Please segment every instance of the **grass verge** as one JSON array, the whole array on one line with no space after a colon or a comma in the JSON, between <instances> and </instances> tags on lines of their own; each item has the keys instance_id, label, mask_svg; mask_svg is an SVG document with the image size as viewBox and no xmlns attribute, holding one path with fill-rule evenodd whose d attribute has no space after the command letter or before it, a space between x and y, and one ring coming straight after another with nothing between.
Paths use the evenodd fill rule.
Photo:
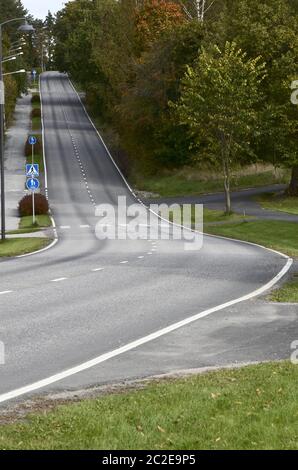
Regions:
<instances>
[{"instance_id":1,"label":"grass verge","mask_svg":"<svg viewBox=\"0 0 298 470\"><path fill-rule=\"evenodd\" d=\"M12 238L4 241L0 241L0 257L12 257L37 251L45 247L49 244L49 239L45 238Z\"/></svg>"},{"instance_id":2,"label":"grass verge","mask_svg":"<svg viewBox=\"0 0 298 470\"><path fill-rule=\"evenodd\" d=\"M298 215L298 197L282 197L273 193L265 194L260 197L256 199L264 209L267 209L277 211L285 212L291 214Z\"/></svg>"},{"instance_id":3,"label":"grass verge","mask_svg":"<svg viewBox=\"0 0 298 470\"><path fill-rule=\"evenodd\" d=\"M204 224L225 224L231 222L229 223L244 222L250 220L251 217L247 216L244 216L240 214L232 213L228 215L225 213L221 211L215 210L211 210L204 207Z\"/></svg>"},{"instance_id":4,"label":"grass verge","mask_svg":"<svg viewBox=\"0 0 298 470\"><path fill-rule=\"evenodd\" d=\"M34 153L34 163L39 165L40 174L44 172L44 166L43 155L39 153ZM29 164L33 163L32 162L32 156L28 156L26 159L26 163Z\"/></svg>"},{"instance_id":5,"label":"grass verge","mask_svg":"<svg viewBox=\"0 0 298 470\"><path fill-rule=\"evenodd\" d=\"M175 173L172 175L164 175L153 177L143 178L139 176L133 180L134 186L140 191L144 191L160 195L162 197L166 197L185 196L216 192L222 192L224 187L222 178L214 179L210 173L209 178L200 179L200 171L192 169L187 172ZM285 173L281 174L277 180L273 171L266 171L258 174L235 176L231 182L231 189L232 191L254 187L259 187L281 183L288 183L289 176Z\"/></svg>"},{"instance_id":6,"label":"grass verge","mask_svg":"<svg viewBox=\"0 0 298 470\"><path fill-rule=\"evenodd\" d=\"M259 244L275 250L280 251L292 257L298 257L298 238L297 234L298 230L298 224L296 223L280 221L248 221L240 223L228 224L214 226L207 226L205 232L230 238L234 238Z\"/></svg>"},{"instance_id":7,"label":"grass verge","mask_svg":"<svg viewBox=\"0 0 298 470\"><path fill-rule=\"evenodd\" d=\"M298 303L298 279L293 279L293 280L289 282L284 285L279 289L276 290L270 295L269 300L277 302L286 303Z\"/></svg>"},{"instance_id":8,"label":"grass verge","mask_svg":"<svg viewBox=\"0 0 298 470\"><path fill-rule=\"evenodd\" d=\"M33 118L32 119L32 131L39 131L41 128L41 118L39 117L35 117Z\"/></svg>"},{"instance_id":9,"label":"grass verge","mask_svg":"<svg viewBox=\"0 0 298 470\"><path fill-rule=\"evenodd\" d=\"M46 228L51 226L52 224L49 215L37 215L36 217L36 221L37 228ZM19 226L20 229L36 228L36 226L32 226L32 216L26 216L21 218Z\"/></svg>"},{"instance_id":10,"label":"grass verge","mask_svg":"<svg viewBox=\"0 0 298 470\"><path fill-rule=\"evenodd\" d=\"M52 223L50 217L47 215L37 215L36 218L36 223L34 226L32 223L32 216L30 216L22 217L20 221L19 228L18 230L9 231L7 235L25 234L30 233L34 233L39 231L44 228L52 227Z\"/></svg>"},{"instance_id":11,"label":"grass verge","mask_svg":"<svg viewBox=\"0 0 298 470\"><path fill-rule=\"evenodd\" d=\"M56 410L30 416L22 423L0 426L0 449L7 449L162 449L298 449L297 429L298 367L287 362L262 364L233 370L223 370L176 380L151 384L142 389L58 407Z\"/></svg>"},{"instance_id":12,"label":"grass verge","mask_svg":"<svg viewBox=\"0 0 298 470\"><path fill-rule=\"evenodd\" d=\"M247 221L251 219L251 217L244 216L240 214L232 213L228 215L222 211L216 210L211 210L204 207L204 213L203 211L204 219L204 224L208 226L211 225L220 225L230 223L237 223ZM183 213L181 205L181 211L174 210L169 213L159 213L162 217L167 218L172 222L179 224L183 223L183 220L180 219ZM196 207L192 206L192 224L195 229L196 219L195 208Z\"/></svg>"}]
</instances>

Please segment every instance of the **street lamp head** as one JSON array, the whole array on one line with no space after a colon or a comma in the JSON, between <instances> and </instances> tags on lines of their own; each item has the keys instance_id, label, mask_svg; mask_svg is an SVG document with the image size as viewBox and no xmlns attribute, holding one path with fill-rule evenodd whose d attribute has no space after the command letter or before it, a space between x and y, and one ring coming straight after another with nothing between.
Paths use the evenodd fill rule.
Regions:
<instances>
[{"instance_id":1,"label":"street lamp head","mask_svg":"<svg viewBox=\"0 0 298 470\"><path fill-rule=\"evenodd\" d=\"M26 33L31 33L35 31L35 28L26 21L25 21L23 25L21 25L18 29L19 32Z\"/></svg>"}]
</instances>

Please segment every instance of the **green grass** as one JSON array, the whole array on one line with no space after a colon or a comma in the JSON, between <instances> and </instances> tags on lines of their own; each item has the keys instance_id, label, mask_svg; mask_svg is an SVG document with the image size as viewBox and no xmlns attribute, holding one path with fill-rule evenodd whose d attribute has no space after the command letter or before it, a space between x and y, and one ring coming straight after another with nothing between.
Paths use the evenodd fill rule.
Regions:
<instances>
[{"instance_id":1,"label":"green grass","mask_svg":"<svg viewBox=\"0 0 298 470\"><path fill-rule=\"evenodd\" d=\"M39 168L41 174L44 170L44 166L43 155L35 153L34 156L34 163L39 165ZM28 156L26 159L26 163L29 164L33 163L32 162L32 156Z\"/></svg>"},{"instance_id":2,"label":"green grass","mask_svg":"<svg viewBox=\"0 0 298 470\"><path fill-rule=\"evenodd\" d=\"M32 233L36 233L40 231L41 230L40 227L34 227L32 226L31 228L23 229L19 229L15 230L7 231L7 235L19 235Z\"/></svg>"},{"instance_id":3,"label":"green grass","mask_svg":"<svg viewBox=\"0 0 298 470\"><path fill-rule=\"evenodd\" d=\"M168 449L190 450L196 449L298 449L297 409L298 391L298 367L284 361L284 363L265 364L234 370L219 371L178 380L151 384L141 390L109 395L98 399L88 400L75 404L60 406L55 410L29 416L23 423L0 426L0 446L1 450L20 449L151 449L157 450Z\"/></svg>"},{"instance_id":4,"label":"green grass","mask_svg":"<svg viewBox=\"0 0 298 470\"><path fill-rule=\"evenodd\" d=\"M250 218L249 216L239 215L241 214L232 213L228 215L225 213L221 211L215 210L211 210L204 207L204 224L223 224L231 222L236 222L249 220Z\"/></svg>"},{"instance_id":5,"label":"green grass","mask_svg":"<svg viewBox=\"0 0 298 470\"><path fill-rule=\"evenodd\" d=\"M261 196L263 197L258 197L257 200L265 210L266 209L285 212L291 214L298 215L298 197L283 197L273 194L265 194Z\"/></svg>"},{"instance_id":6,"label":"green grass","mask_svg":"<svg viewBox=\"0 0 298 470\"><path fill-rule=\"evenodd\" d=\"M0 257L11 257L29 253L39 250L48 245L50 239L44 238L14 238L4 241L0 241Z\"/></svg>"},{"instance_id":7,"label":"green grass","mask_svg":"<svg viewBox=\"0 0 298 470\"><path fill-rule=\"evenodd\" d=\"M247 222L228 224L217 226L210 226L206 227L206 232L209 233L248 241L266 246L294 257L298 257L298 224L296 223L280 221L247 221Z\"/></svg>"},{"instance_id":8,"label":"green grass","mask_svg":"<svg viewBox=\"0 0 298 470\"><path fill-rule=\"evenodd\" d=\"M36 225L41 228L50 227L52 223L50 217L47 215L37 215L36 218ZM22 217L20 221L19 228L22 229L34 228L32 224L32 216L25 216L27 217Z\"/></svg>"},{"instance_id":9,"label":"green grass","mask_svg":"<svg viewBox=\"0 0 298 470\"><path fill-rule=\"evenodd\" d=\"M134 179L133 182L134 186L140 191L146 191L160 195L162 197L170 197L191 195L195 195L214 192L223 192L223 180L219 178L217 179L208 178L204 179L200 179L200 173L195 169L193 176L190 171L184 174L182 173L176 173L172 175L143 178L139 176ZM236 177L232 179L232 190L243 189L253 187L263 186L280 183L284 183L288 182L288 176L286 173L277 180L272 171L267 171L263 173Z\"/></svg>"},{"instance_id":10,"label":"green grass","mask_svg":"<svg viewBox=\"0 0 298 470\"><path fill-rule=\"evenodd\" d=\"M36 117L32 119L32 131L37 131L41 129L41 119L40 117Z\"/></svg>"},{"instance_id":11,"label":"green grass","mask_svg":"<svg viewBox=\"0 0 298 470\"><path fill-rule=\"evenodd\" d=\"M41 107L40 103L36 102L35 102L31 103L32 110L33 109L41 109Z\"/></svg>"},{"instance_id":12,"label":"green grass","mask_svg":"<svg viewBox=\"0 0 298 470\"><path fill-rule=\"evenodd\" d=\"M222 211L216 210L211 210L204 207L204 225L215 224L221 224L241 222L246 221L250 219L249 217L234 213L228 215ZM170 211L169 218L170 221L173 222L176 215L177 217L177 211ZM192 206L192 224L194 225L196 224L195 213L195 208L196 207ZM181 222L178 216L175 221L175 222L179 224ZM168 214L160 214L165 218Z\"/></svg>"},{"instance_id":13,"label":"green grass","mask_svg":"<svg viewBox=\"0 0 298 470\"><path fill-rule=\"evenodd\" d=\"M32 233L39 231L43 228L46 228L51 227L52 223L50 217L47 215L37 215L36 217L36 221L35 225L33 225L32 220L32 216L27 216L23 217L20 219L19 228L20 229L8 232L9 235L19 234Z\"/></svg>"},{"instance_id":14,"label":"green grass","mask_svg":"<svg viewBox=\"0 0 298 470\"><path fill-rule=\"evenodd\" d=\"M295 279L291 281L282 286L281 288L276 290L270 295L269 300L271 300L277 302L285 302L298 303L298 279Z\"/></svg>"}]
</instances>

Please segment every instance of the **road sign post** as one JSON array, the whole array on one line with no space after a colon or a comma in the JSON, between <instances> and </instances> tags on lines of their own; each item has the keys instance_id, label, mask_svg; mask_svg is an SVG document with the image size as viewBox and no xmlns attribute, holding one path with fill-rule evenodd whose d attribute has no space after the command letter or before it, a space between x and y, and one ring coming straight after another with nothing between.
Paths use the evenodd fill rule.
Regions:
<instances>
[{"instance_id":1,"label":"road sign post","mask_svg":"<svg viewBox=\"0 0 298 470\"><path fill-rule=\"evenodd\" d=\"M35 192L39 187L39 181L34 177L39 176L39 166L34 164L34 146L36 145L37 141L36 137L34 136L30 136L28 140L28 142L32 147L32 164L30 165L26 165L26 176L31 178L27 180L27 189L31 191L32 193L32 222L34 226L36 221L35 212Z\"/></svg>"},{"instance_id":2,"label":"road sign post","mask_svg":"<svg viewBox=\"0 0 298 470\"><path fill-rule=\"evenodd\" d=\"M33 79L34 79L34 83L35 85L36 81L37 72L34 68L32 71Z\"/></svg>"}]
</instances>

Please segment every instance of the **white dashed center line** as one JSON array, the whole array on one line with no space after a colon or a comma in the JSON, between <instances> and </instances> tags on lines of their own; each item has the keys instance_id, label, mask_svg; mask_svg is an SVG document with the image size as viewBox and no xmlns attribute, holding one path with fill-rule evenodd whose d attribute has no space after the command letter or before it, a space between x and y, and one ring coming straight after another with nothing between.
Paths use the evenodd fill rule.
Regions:
<instances>
[{"instance_id":1,"label":"white dashed center line","mask_svg":"<svg viewBox=\"0 0 298 470\"><path fill-rule=\"evenodd\" d=\"M67 114L63 108L63 111L66 122L71 139L72 144L74 151L75 156L80 168L81 174L82 172L84 182L88 191L88 195L93 206L95 207L96 205L94 198L92 194L89 190L87 178L85 169L80 158L79 150L77 144L69 126Z\"/></svg>"},{"instance_id":2,"label":"white dashed center line","mask_svg":"<svg viewBox=\"0 0 298 470\"><path fill-rule=\"evenodd\" d=\"M12 291L2 291L1 293L0 291L0 295L3 295L8 294L14 292Z\"/></svg>"},{"instance_id":3,"label":"white dashed center line","mask_svg":"<svg viewBox=\"0 0 298 470\"><path fill-rule=\"evenodd\" d=\"M60 278L51 280L51 282L61 282L67 280L67 278L63 277L65 278Z\"/></svg>"},{"instance_id":4,"label":"white dashed center line","mask_svg":"<svg viewBox=\"0 0 298 470\"><path fill-rule=\"evenodd\" d=\"M104 270L104 268L96 268L91 271L93 272L99 272Z\"/></svg>"}]
</instances>

